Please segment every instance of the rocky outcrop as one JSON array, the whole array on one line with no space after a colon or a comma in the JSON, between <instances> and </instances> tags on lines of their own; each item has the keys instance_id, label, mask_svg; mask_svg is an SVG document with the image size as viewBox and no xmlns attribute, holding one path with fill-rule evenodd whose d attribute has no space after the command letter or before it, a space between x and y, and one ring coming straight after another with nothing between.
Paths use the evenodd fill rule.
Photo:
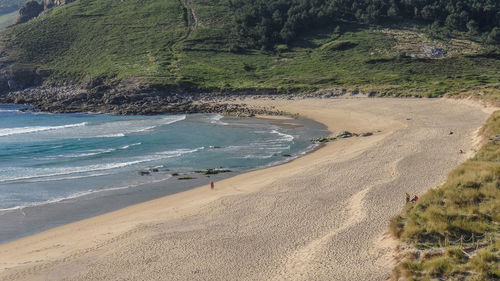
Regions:
<instances>
[{"instance_id":1,"label":"rocky outcrop","mask_svg":"<svg viewBox=\"0 0 500 281\"><path fill-rule=\"evenodd\" d=\"M28 68L22 68L14 66L8 66L0 71L0 94L5 94L5 93L24 89L30 87L41 85L42 81L42 78L38 72L32 69Z\"/></svg>"},{"instance_id":2,"label":"rocky outcrop","mask_svg":"<svg viewBox=\"0 0 500 281\"><path fill-rule=\"evenodd\" d=\"M19 11L19 16L15 23L15 24L19 24L24 23L38 16L44 10L44 6L36 1L29 1L23 5Z\"/></svg>"},{"instance_id":3,"label":"rocky outcrop","mask_svg":"<svg viewBox=\"0 0 500 281\"><path fill-rule=\"evenodd\" d=\"M77 0L44 0L43 5L45 9L48 9L52 8L56 6L60 6L68 4Z\"/></svg>"},{"instance_id":4,"label":"rocky outcrop","mask_svg":"<svg viewBox=\"0 0 500 281\"><path fill-rule=\"evenodd\" d=\"M218 113L235 116L252 116L260 114L268 114L279 115L286 114L272 109L250 108L245 105L219 101L223 98L216 98L219 94L209 93L205 94L195 93L188 93L177 91L159 90L147 87L128 88L122 81L115 84L104 85L100 84L90 88L76 87L56 87L42 86L29 88L21 91L9 92L0 96L0 103L29 104L37 110L55 113L90 112L95 112L119 114L135 114L146 115L166 113L176 114L187 113Z\"/></svg>"}]
</instances>

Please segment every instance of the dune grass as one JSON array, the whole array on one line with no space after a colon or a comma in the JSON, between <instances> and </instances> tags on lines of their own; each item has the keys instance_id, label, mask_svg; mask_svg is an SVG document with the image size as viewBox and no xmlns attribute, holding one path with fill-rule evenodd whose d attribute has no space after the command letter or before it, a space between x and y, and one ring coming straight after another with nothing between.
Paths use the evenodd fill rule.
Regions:
<instances>
[{"instance_id":1,"label":"dune grass","mask_svg":"<svg viewBox=\"0 0 500 281\"><path fill-rule=\"evenodd\" d=\"M396 271L400 273L410 280L430 280L434 278L443 278L451 280L498 280L500 274L500 197L500 111L496 111L489 119L482 129L482 133L487 141L482 147L475 157L462 164L450 173L447 180L443 185L424 194L416 204L410 204L406 206L402 214L394 218L391 222L391 229L394 234L412 247L422 250L418 255L412 254L406 254ZM438 249L445 251L432 255L427 254Z\"/></svg>"}]
</instances>

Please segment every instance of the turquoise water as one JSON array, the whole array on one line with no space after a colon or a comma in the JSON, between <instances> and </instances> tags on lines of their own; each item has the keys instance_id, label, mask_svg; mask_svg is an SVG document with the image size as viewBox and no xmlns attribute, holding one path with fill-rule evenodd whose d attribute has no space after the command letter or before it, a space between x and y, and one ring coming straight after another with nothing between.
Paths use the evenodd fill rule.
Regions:
<instances>
[{"instance_id":1,"label":"turquoise water","mask_svg":"<svg viewBox=\"0 0 500 281\"><path fill-rule=\"evenodd\" d=\"M215 168L229 169L235 172L240 172L286 161L313 148L310 138L326 135L326 131L320 126L311 126L299 120L295 126L280 126L270 121L248 118L235 118L212 114L139 116L120 116L104 114L53 114L19 111L19 106L0 105L0 211L7 211L23 207L40 205L102 192L132 188L150 183L156 183L172 178L174 173L195 175L194 171ZM149 175L139 176L138 171L153 171Z\"/></svg>"}]
</instances>

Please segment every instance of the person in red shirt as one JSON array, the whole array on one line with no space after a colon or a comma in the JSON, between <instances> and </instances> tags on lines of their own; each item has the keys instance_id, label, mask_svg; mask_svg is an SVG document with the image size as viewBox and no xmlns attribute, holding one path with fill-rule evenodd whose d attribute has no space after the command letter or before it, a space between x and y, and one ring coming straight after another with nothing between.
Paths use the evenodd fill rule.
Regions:
<instances>
[{"instance_id":1,"label":"person in red shirt","mask_svg":"<svg viewBox=\"0 0 500 281\"><path fill-rule=\"evenodd\" d=\"M415 194L411 200L411 202L414 202L418 200L418 196L416 195Z\"/></svg>"}]
</instances>

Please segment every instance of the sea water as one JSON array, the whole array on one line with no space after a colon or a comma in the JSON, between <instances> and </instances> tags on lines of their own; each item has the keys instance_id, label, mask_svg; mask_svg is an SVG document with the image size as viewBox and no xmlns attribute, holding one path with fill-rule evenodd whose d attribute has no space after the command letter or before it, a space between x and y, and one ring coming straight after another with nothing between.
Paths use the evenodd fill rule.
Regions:
<instances>
[{"instance_id":1,"label":"sea water","mask_svg":"<svg viewBox=\"0 0 500 281\"><path fill-rule=\"evenodd\" d=\"M0 105L0 213L34 206L54 203L102 193L108 195L115 190L131 189L153 183L163 182L174 177L197 177L201 174L195 172L210 169L226 169L236 173L284 162L313 148L310 138L326 135L325 127L305 125L298 120L284 126L268 120L226 117L216 114L165 115L147 116L121 116L106 114L53 114L19 110L19 105Z\"/></svg>"}]
</instances>

